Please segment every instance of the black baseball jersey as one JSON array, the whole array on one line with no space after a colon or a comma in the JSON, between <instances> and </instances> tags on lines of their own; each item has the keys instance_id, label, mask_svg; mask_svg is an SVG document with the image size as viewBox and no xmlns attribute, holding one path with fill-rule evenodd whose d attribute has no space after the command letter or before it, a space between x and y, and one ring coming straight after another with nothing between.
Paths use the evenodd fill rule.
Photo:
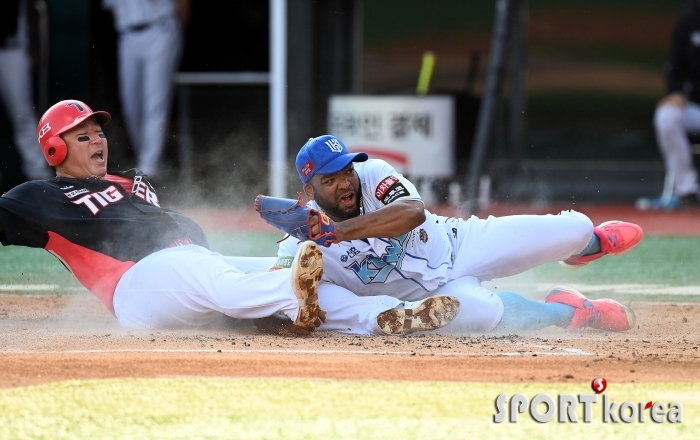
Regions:
<instances>
[{"instance_id":1,"label":"black baseball jersey","mask_svg":"<svg viewBox=\"0 0 700 440\"><path fill-rule=\"evenodd\" d=\"M17 245L45 249L57 256L85 287L99 298L113 311L112 298L116 286L124 272L140 260L152 253L170 246L178 240L187 238L194 244L209 247L204 233L194 221L176 212L160 207L158 198L153 188L138 170L131 170L121 173L110 173L103 179L78 179L58 177L40 181L31 181L15 187L0 198L0 242L4 245Z\"/></svg>"},{"instance_id":2,"label":"black baseball jersey","mask_svg":"<svg viewBox=\"0 0 700 440\"><path fill-rule=\"evenodd\" d=\"M682 19L675 28L672 39L672 45L667 77L667 87L669 92L680 92L686 95L693 102L700 103L700 10Z\"/></svg>"}]
</instances>

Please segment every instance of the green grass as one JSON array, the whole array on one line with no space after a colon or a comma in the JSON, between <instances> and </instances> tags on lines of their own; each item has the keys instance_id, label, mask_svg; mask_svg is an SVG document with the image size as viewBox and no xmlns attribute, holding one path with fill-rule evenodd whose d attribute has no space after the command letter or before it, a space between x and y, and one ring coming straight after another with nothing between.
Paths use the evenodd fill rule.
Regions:
<instances>
[{"instance_id":1,"label":"green grass","mask_svg":"<svg viewBox=\"0 0 700 440\"><path fill-rule=\"evenodd\" d=\"M92 381L71 381L0 391L0 438L77 438L161 438L184 439L207 438L269 438L299 439L340 438L363 439L376 438L429 439L495 438L587 438L592 436L609 439L667 437L677 439L698 437L700 425L700 384L609 384L606 393L616 402L678 401L684 406L682 424L651 423L647 414L647 423L601 424L602 400L593 406L592 424L551 422L539 425L523 413L517 423L493 423L495 397L504 392L510 396L519 391L530 398L539 393L547 393L554 397L560 393L591 393L589 382L569 384L502 384L480 383L300 380L290 379L159 378Z\"/></svg>"},{"instance_id":2,"label":"green grass","mask_svg":"<svg viewBox=\"0 0 700 440\"><path fill-rule=\"evenodd\" d=\"M637 248L624 256L604 258L578 270L572 271L563 269L556 263L546 264L517 276L495 281L490 284L500 287L504 285L511 290L541 299L545 292L532 290L532 284L616 285L627 284L670 286L700 286L700 271L696 268L700 257L700 237L669 237L647 236ZM46 251L11 246L0 248L0 285L55 285L54 293L64 293L80 286L58 260ZM227 255L260 256L276 256L277 242L284 235L275 233L231 232L209 232L208 237L212 249ZM657 295L626 293L616 293L613 289L609 291L597 291L589 295L593 298L607 296L622 300L669 301L679 302L700 301L700 288L696 295Z\"/></svg>"}]
</instances>

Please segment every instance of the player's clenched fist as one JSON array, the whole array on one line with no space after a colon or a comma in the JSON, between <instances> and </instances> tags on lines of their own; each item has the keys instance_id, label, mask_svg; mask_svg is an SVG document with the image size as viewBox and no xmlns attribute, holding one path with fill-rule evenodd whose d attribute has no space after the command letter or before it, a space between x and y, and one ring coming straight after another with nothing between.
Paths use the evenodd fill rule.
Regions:
<instances>
[{"instance_id":1,"label":"player's clenched fist","mask_svg":"<svg viewBox=\"0 0 700 440\"><path fill-rule=\"evenodd\" d=\"M302 241L310 240L327 247L333 243L337 242L337 237L335 223L323 213L304 204L300 194L297 200L291 199L270 197L262 195L257 196L255 202L255 209L267 223Z\"/></svg>"}]
</instances>

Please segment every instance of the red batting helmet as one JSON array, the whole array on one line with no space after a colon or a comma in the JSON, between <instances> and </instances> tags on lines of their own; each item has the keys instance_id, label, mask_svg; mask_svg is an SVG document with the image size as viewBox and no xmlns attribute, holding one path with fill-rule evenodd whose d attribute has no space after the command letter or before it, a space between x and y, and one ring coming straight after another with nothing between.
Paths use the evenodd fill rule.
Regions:
<instances>
[{"instance_id":1,"label":"red batting helmet","mask_svg":"<svg viewBox=\"0 0 700 440\"><path fill-rule=\"evenodd\" d=\"M89 117L94 117L101 126L105 125L112 119L109 113L102 111L95 112L83 102L75 100L64 100L55 104L46 111L41 118L38 125L38 139L46 160L50 166L57 166L66 158L67 152L67 145L59 135L76 126Z\"/></svg>"}]
</instances>

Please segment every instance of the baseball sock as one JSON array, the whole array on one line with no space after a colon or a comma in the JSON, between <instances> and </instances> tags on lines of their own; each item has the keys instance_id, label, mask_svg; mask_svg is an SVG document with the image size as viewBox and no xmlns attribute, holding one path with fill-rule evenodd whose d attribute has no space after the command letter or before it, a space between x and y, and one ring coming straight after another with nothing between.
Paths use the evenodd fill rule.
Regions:
<instances>
[{"instance_id":1,"label":"baseball sock","mask_svg":"<svg viewBox=\"0 0 700 440\"><path fill-rule=\"evenodd\" d=\"M546 303L529 300L517 294L509 292L500 292L496 294L501 298L504 306L504 310L500 323L496 326L495 331L509 331L536 330L553 325L565 325L570 323L576 309L574 307L558 303Z\"/></svg>"},{"instance_id":2,"label":"baseball sock","mask_svg":"<svg viewBox=\"0 0 700 440\"><path fill-rule=\"evenodd\" d=\"M594 254L601 252L601 245L599 237L594 233L589 243L585 249L581 253L571 256L573 257L577 257Z\"/></svg>"}]
</instances>

